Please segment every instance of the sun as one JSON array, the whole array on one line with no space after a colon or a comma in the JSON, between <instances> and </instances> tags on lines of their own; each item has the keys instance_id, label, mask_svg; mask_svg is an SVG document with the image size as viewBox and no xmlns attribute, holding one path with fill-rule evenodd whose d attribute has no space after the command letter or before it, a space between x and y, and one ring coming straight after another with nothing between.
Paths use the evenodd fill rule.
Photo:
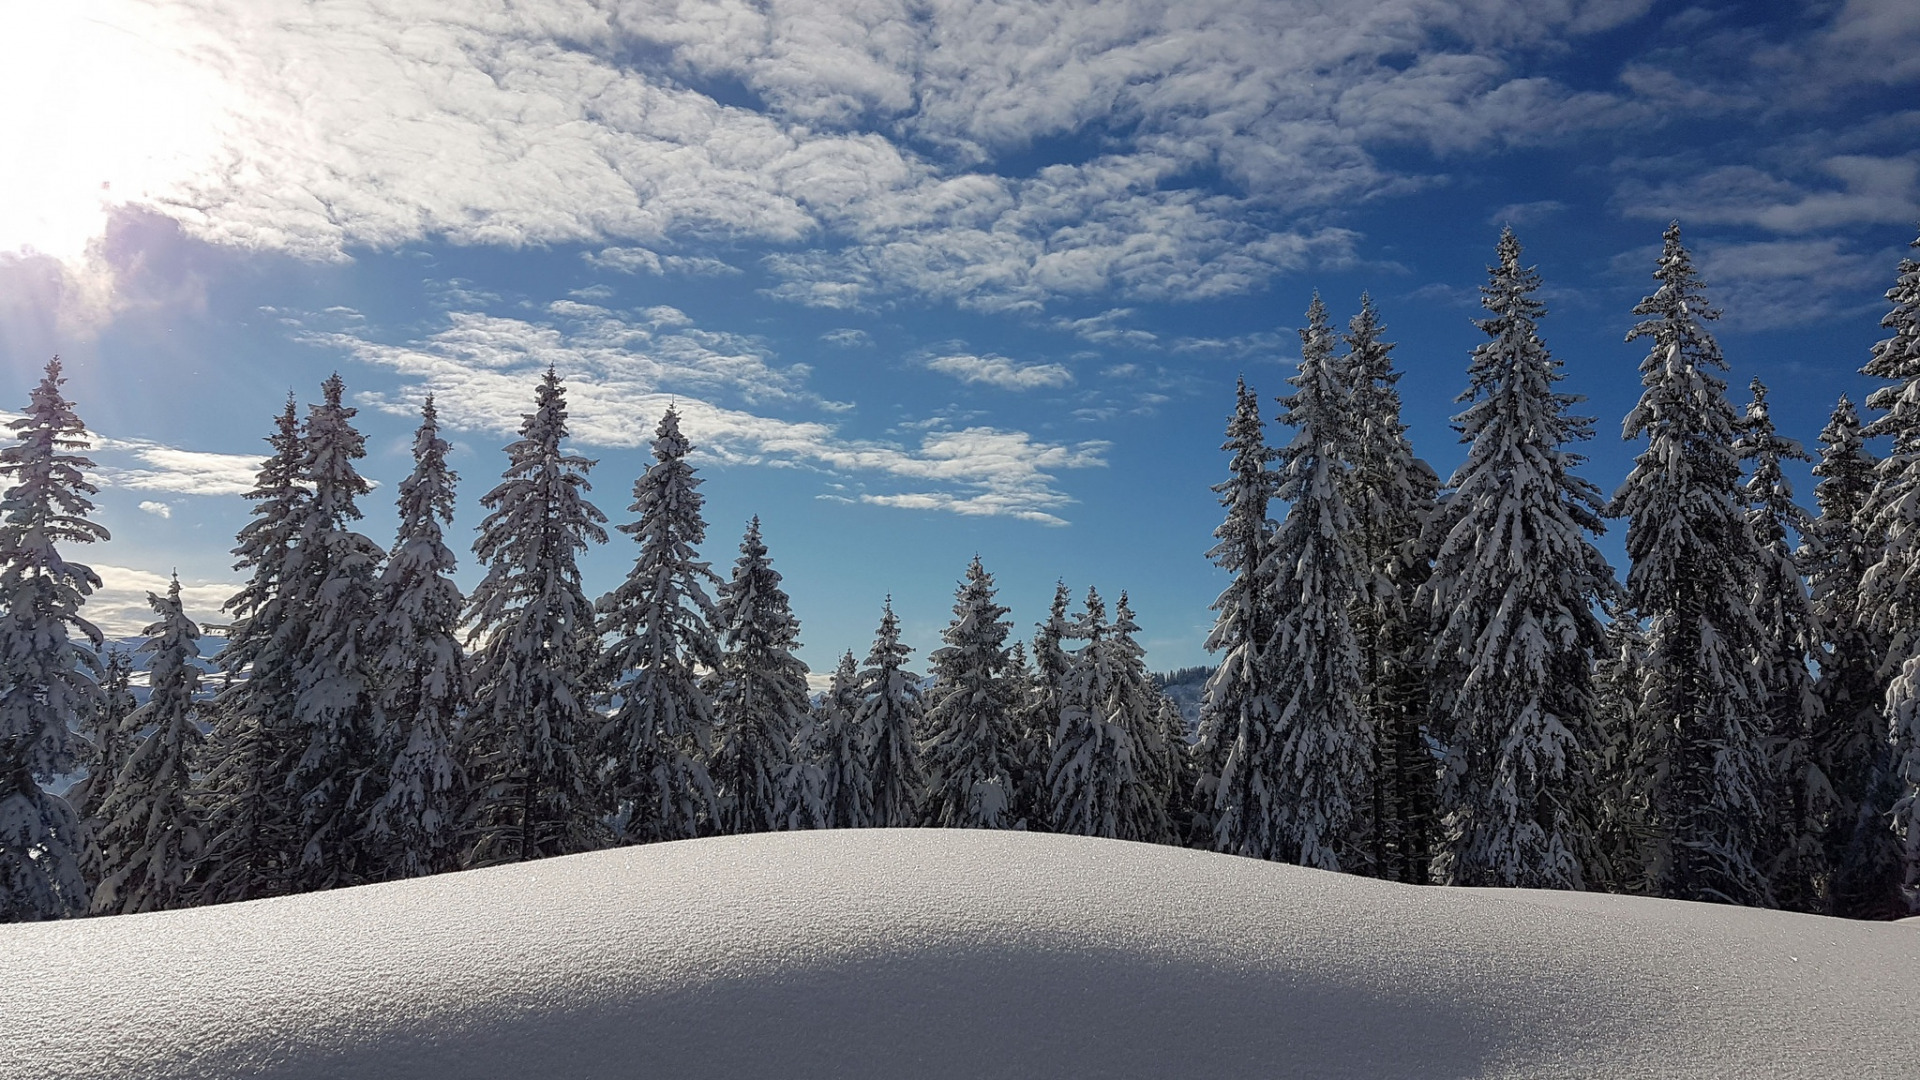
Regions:
<instances>
[{"instance_id":1,"label":"sun","mask_svg":"<svg viewBox=\"0 0 1920 1080\"><path fill-rule=\"evenodd\" d=\"M219 159L230 98L216 59L226 50L217 39L165 6L122 0L10 0L0 4L0 177L0 255L38 253L75 265L86 257L88 245L104 233L108 214L118 205L165 205Z\"/></svg>"}]
</instances>

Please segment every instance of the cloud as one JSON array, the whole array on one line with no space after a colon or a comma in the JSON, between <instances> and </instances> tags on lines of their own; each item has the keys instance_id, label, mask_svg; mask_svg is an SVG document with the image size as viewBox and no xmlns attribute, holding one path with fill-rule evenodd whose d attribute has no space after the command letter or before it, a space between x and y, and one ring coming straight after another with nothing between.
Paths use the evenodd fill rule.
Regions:
<instances>
[{"instance_id":1,"label":"cloud","mask_svg":"<svg viewBox=\"0 0 1920 1080\"><path fill-rule=\"evenodd\" d=\"M1093 316L1076 319L1061 317L1053 320L1052 325L1055 329L1068 331L1085 340L1099 344L1121 344L1139 347L1152 347L1158 342L1158 336L1143 329L1127 327L1120 325L1134 315L1133 308L1114 308Z\"/></svg>"},{"instance_id":2,"label":"cloud","mask_svg":"<svg viewBox=\"0 0 1920 1080\"><path fill-rule=\"evenodd\" d=\"M1659 220L1676 218L1686 223L1752 225L1778 233L1803 233L1859 224L1906 224L1920 216L1920 154L1899 156L1835 155L1818 162L1812 172L1825 175L1820 186L1788 179L1750 165L1725 165L1685 179L1651 183L1635 178L1623 182L1615 198L1629 217Z\"/></svg>"},{"instance_id":3,"label":"cloud","mask_svg":"<svg viewBox=\"0 0 1920 1080\"><path fill-rule=\"evenodd\" d=\"M616 247L604 248L596 252L584 252L581 257L593 267L631 274L706 276L721 276L740 274L739 268L715 258L694 256L663 255L644 247Z\"/></svg>"},{"instance_id":4,"label":"cloud","mask_svg":"<svg viewBox=\"0 0 1920 1080\"><path fill-rule=\"evenodd\" d=\"M871 336L864 330L856 328L840 328L820 334L820 340L829 344L845 348L866 347L872 344Z\"/></svg>"},{"instance_id":5,"label":"cloud","mask_svg":"<svg viewBox=\"0 0 1920 1080\"><path fill-rule=\"evenodd\" d=\"M170 584L170 577L148 571L95 562L90 564L103 583L87 600L83 613L109 638L132 638L141 636L145 628L155 620L155 614L147 599L150 593L165 596ZM227 620L220 607L239 590L239 583L210 582L186 580L182 582L182 604L185 614L203 624L224 625ZM211 655L220 644L216 639L202 643L202 655Z\"/></svg>"},{"instance_id":6,"label":"cloud","mask_svg":"<svg viewBox=\"0 0 1920 1080\"><path fill-rule=\"evenodd\" d=\"M93 434L94 458L100 463L94 474L103 485L145 492L163 492L199 496L237 495L253 489L261 461L259 457L182 449L140 439L117 439ZM124 465L114 463L123 456L138 464Z\"/></svg>"},{"instance_id":7,"label":"cloud","mask_svg":"<svg viewBox=\"0 0 1920 1080\"><path fill-rule=\"evenodd\" d=\"M1069 385L1074 381L1071 372L1061 364L1022 364L998 355L979 356L958 354L932 358L926 361L926 366L931 370L954 377L968 384L984 384L1015 391L1039 388L1057 388Z\"/></svg>"},{"instance_id":8,"label":"cloud","mask_svg":"<svg viewBox=\"0 0 1920 1080\"><path fill-rule=\"evenodd\" d=\"M1725 325L1744 330L1760 330L1805 325L1842 311L1880 309L1877 285L1891 283L1897 254L1861 252L1839 238L1821 238L1745 242L1709 241L1699 244L1698 263L1713 302L1722 309ZM1642 263L1643 271L1653 264L1649 258Z\"/></svg>"},{"instance_id":9,"label":"cloud","mask_svg":"<svg viewBox=\"0 0 1920 1080\"><path fill-rule=\"evenodd\" d=\"M140 501L137 508L142 511L165 519L171 517L171 506L165 502L153 501Z\"/></svg>"},{"instance_id":10,"label":"cloud","mask_svg":"<svg viewBox=\"0 0 1920 1080\"><path fill-rule=\"evenodd\" d=\"M1557 200L1540 200L1529 202L1508 204L1494 211L1487 219L1489 224L1497 226L1524 226L1547 220L1564 212L1567 208L1565 204Z\"/></svg>"},{"instance_id":11,"label":"cloud","mask_svg":"<svg viewBox=\"0 0 1920 1080\"><path fill-rule=\"evenodd\" d=\"M1028 433L981 425L961 427L938 416L919 426L915 442L849 438L834 422L768 416L751 408L756 402L815 409L830 417L845 409L842 403L822 401L806 387L804 365L779 366L759 342L684 324L681 313L665 307L628 315L570 302L548 307L549 321L539 322L468 312L449 313L447 328L422 340L397 345L377 340L362 330L301 333L300 340L397 372L411 384L397 396L373 396L375 406L409 414L426 393L434 394L443 425L507 437L517 430L539 374L552 365L566 381L572 437L586 447L637 448L647 444L656 418L673 402L703 459L738 466L801 467L861 484L860 498L969 514L995 514L1055 524L1065 523L1060 511L1074 501L1057 483L1061 471L1105 466L1106 442L1059 444L1036 441ZM939 487L910 493L887 489L905 485Z\"/></svg>"}]
</instances>

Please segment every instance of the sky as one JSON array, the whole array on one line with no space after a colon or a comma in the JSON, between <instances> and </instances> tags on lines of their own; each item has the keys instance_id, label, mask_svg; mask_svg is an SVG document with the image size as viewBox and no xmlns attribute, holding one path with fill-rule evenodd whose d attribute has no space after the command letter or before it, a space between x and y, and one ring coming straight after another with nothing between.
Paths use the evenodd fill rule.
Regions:
<instances>
[{"instance_id":1,"label":"sky","mask_svg":"<svg viewBox=\"0 0 1920 1080\"><path fill-rule=\"evenodd\" d=\"M18 409L55 353L96 443L98 519L114 538L80 553L105 579L87 612L112 635L138 633L146 594L177 570L190 614L214 624L238 580L230 552L273 418L291 391L305 407L337 370L368 438L364 531L386 545L422 399L434 394L462 482L452 537L465 587L480 577L468 547L540 374L551 364L567 382L574 448L594 459L592 500L623 523L661 411L677 404L707 496L704 555L724 577L755 514L802 623L803 659L823 673L846 648L864 656L888 594L924 666L969 558L981 557L1026 638L1058 582L1130 596L1155 670L1198 664L1224 575L1207 562L1236 377L1273 402L1299 359L1297 329L1316 290L1342 324L1369 292L1389 329L1415 448L1445 477L1464 453L1449 422L1479 332L1471 320L1501 226L1511 225L1544 280L1542 335L1597 424L1584 474L1611 493L1637 449L1618 438L1645 345L1624 342L1668 222L1678 219L1708 285L1737 403L1764 379L1782 432L1812 445L1839 393L1864 397L1863 364L1920 210L1920 9L1907 0L1683 5L1631 0L1036 2L472 0L0 0L0 408ZM591 596L614 589L633 562L632 542L619 533L582 563ZM1601 547L1624 573L1617 524Z\"/></svg>"}]
</instances>

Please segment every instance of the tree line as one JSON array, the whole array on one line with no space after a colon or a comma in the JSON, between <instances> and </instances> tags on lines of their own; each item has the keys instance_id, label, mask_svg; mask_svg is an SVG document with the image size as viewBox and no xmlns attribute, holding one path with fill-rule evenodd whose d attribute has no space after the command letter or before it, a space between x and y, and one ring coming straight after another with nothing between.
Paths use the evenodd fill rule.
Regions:
<instances>
[{"instance_id":1,"label":"tree line","mask_svg":"<svg viewBox=\"0 0 1920 1080\"><path fill-rule=\"evenodd\" d=\"M888 602L864 663L844 653L824 694L811 701L790 602L755 518L726 579L701 560L703 495L674 409L662 416L624 524L636 561L618 588L590 600L576 558L607 539L607 517L586 498L592 461L568 451L565 387L552 369L540 381L472 546L485 575L464 597L446 539L456 488L431 397L424 404L391 548L356 532L364 445L336 374L303 419L292 396L276 420L233 554L245 573L210 680L175 579L146 632L147 702L135 705L131 665L81 614L98 577L58 547L107 539L90 512L85 432L51 362L0 463L0 806L0 922L228 902L665 840L782 829L914 826L1028 828L1192 846L1416 883L1600 889L1865 917L1899 916L1920 873L1920 609L1909 590L1920 577L1920 262L1904 260L1867 374L1884 381L1865 425L1843 397L1820 439L1816 515L1798 508L1780 465L1809 456L1774 430L1759 381L1743 414L1730 405L1704 289L1673 226L1629 338L1650 343L1627 435L1647 445L1611 499L1577 473L1591 428L1540 335L1539 279L1510 230L1500 238L1456 426L1470 450L1444 483L1408 443L1386 331L1370 298L1339 335L1316 295L1279 420L1292 435L1270 447L1259 397L1242 380L1224 446L1230 457L1212 560L1230 576L1206 647L1217 654L1193 731L1148 673L1130 604L1059 588L1028 649L976 556L923 680ZM1622 584L1590 538L1624 518L1630 569ZM61 797L44 786L80 768L87 776ZM1864 440L1889 436L1892 454L1876 461Z\"/></svg>"}]
</instances>

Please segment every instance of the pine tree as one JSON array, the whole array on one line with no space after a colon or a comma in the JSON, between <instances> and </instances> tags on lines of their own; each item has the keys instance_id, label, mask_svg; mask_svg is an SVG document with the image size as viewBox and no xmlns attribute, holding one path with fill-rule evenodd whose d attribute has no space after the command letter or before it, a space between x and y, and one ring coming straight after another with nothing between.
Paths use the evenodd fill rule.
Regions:
<instances>
[{"instance_id":1,"label":"pine tree","mask_svg":"<svg viewBox=\"0 0 1920 1080\"><path fill-rule=\"evenodd\" d=\"M685 459L693 446L680 432L678 413L670 406L657 426L652 452L656 460L635 483L630 508L640 518L617 528L635 538L640 551L625 583L598 601L599 634L616 639L603 656L603 677L612 689L613 711L601 735L603 756L613 761L612 788L622 808L621 840L633 843L691 838L718 828L720 810L706 760L714 751L714 708L697 671L719 669L721 649L713 628L717 615L705 587L720 583L696 550L705 537L700 480Z\"/></svg>"},{"instance_id":2,"label":"pine tree","mask_svg":"<svg viewBox=\"0 0 1920 1080\"><path fill-rule=\"evenodd\" d=\"M867 756L872 795L871 826L899 828L919 824L923 781L918 749L918 735L926 720L919 678L905 667L912 650L900 641L899 623L888 596L874 642L860 675L860 705L854 721Z\"/></svg>"},{"instance_id":3,"label":"pine tree","mask_svg":"<svg viewBox=\"0 0 1920 1080\"><path fill-rule=\"evenodd\" d=\"M473 704L462 733L472 802L468 815L474 834L466 865L507 863L587 851L601 844L601 803L582 755L590 736L592 675L598 659L592 606L583 593L576 557L592 543L605 543L604 515L585 498L592 461L563 450L567 417L564 387L551 367L536 389L535 410L525 416L517 439L505 448L509 461L501 482L480 501L488 513L473 549L488 571L469 599L469 667L474 685Z\"/></svg>"},{"instance_id":4,"label":"pine tree","mask_svg":"<svg viewBox=\"0 0 1920 1080\"><path fill-rule=\"evenodd\" d=\"M86 854L85 826L66 801L39 786L76 766L78 745L71 728L99 706L99 631L79 613L83 602L101 581L87 565L67 561L55 544L106 541L108 532L86 518L98 489L85 478L93 462L73 452L88 447L84 426L61 391L63 369L57 357L49 362L23 416L8 422L19 442L0 449L0 478L7 486L0 498L0 734L0 922L50 919L86 911L90 899L81 866Z\"/></svg>"},{"instance_id":5,"label":"pine tree","mask_svg":"<svg viewBox=\"0 0 1920 1080\"><path fill-rule=\"evenodd\" d=\"M1421 533L1434 507L1438 480L1430 466L1414 454L1402 421L1397 372L1371 297L1363 295L1361 309L1349 323L1344 371L1352 397L1347 501L1352 508L1361 571L1351 617L1365 672L1363 708L1375 738L1372 860L1377 877L1423 884L1427 879L1435 823L1435 769L1423 726L1428 710L1425 628L1413 601L1417 589L1427 577L1429 561Z\"/></svg>"},{"instance_id":6,"label":"pine tree","mask_svg":"<svg viewBox=\"0 0 1920 1080\"><path fill-rule=\"evenodd\" d=\"M101 694L99 705L89 713L88 722L80 733L82 741L81 752L87 775L68 789L64 797L94 838L105 823L100 816L100 808L112 791L114 778L125 761L129 751L127 734L123 729L125 717L139 705L131 692L130 679L133 658L123 649L109 645L106 651L100 684ZM97 883L98 874L89 869L92 882Z\"/></svg>"},{"instance_id":7,"label":"pine tree","mask_svg":"<svg viewBox=\"0 0 1920 1080\"><path fill-rule=\"evenodd\" d=\"M1170 813L1178 771L1161 707L1166 698L1154 686L1145 662L1145 651L1135 637L1140 630L1126 592L1122 591L1114 609L1114 618L1107 637L1111 692L1106 710L1110 723L1127 737L1131 761L1121 772L1119 838L1152 843L1177 842Z\"/></svg>"},{"instance_id":8,"label":"pine tree","mask_svg":"<svg viewBox=\"0 0 1920 1080\"><path fill-rule=\"evenodd\" d=\"M343 405L344 385L337 373L322 383L323 403L311 407L302 436L302 475L311 488L295 519L296 539L286 562L286 582L292 605L305 625L291 656L293 767L287 783L296 803L298 853L289 874L294 892L362 883L377 874L360 838L370 808L380 795L384 763L377 760L373 719L373 674L365 631L372 617L382 552L376 543L350 526L362 516L355 501L371 490L353 463L365 455L364 438L350 423L358 410Z\"/></svg>"},{"instance_id":9,"label":"pine tree","mask_svg":"<svg viewBox=\"0 0 1920 1080\"><path fill-rule=\"evenodd\" d=\"M1227 515L1213 535L1218 542L1206 555L1232 579L1212 605L1217 620L1204 645L1208 651L1225 653L1204 687L1193 758L1196 775L1192 840L1233 849L1244 839L1239 834L1222 840L1216 832L1225 798L1249 795L1220 785L1234 747L1248 748L1273 725L1277 707L1260 658L1274 622L1273 585L1266 560L1274 529L1266 510L1276 484L1271 464L1276 454L1266 445L1258 398L1242 379L1237 383L1235 412L1229 423L1222 449L1231 452L1229 479L1213 486ZM1268 792L1255 795L1263 803ZM1244 768L1244 757L1234 763Z\"/></svg>"},{"instance_id":10,"label":"pine tree","mask_svg":"<svg viewBox=\"0 0 1920 1080\"><path fill-rule=\"evenodd\" d=\"M257 473L255 487L244 496L254 503L250 520L238 533L235 569L251 571L248 582L223 606L233 617L217 659L226 682L207 709L214 723L202 755L206 768L196 796L207 846L196 877L196 902L222 904L284 893L294 852L293 808L287 793L291 764L292 650L305 628L291 600L288 567L308 491L303 478L303 454L295 402L290 395L268 442L272 450Z\"/></svg>"},{"instance_id":11,"label":"pine tree","mask_svg":"<svg viewBox=\"0 0 1920 1080\"><path fill-rule=\"evenodd\" d=\"M1625 544L1632 563L1626 588L1638 614L1650 623L1645 701L1650 721L1667 730L1669 743L1651 815L1657 834L1654 869L1659 892L1673 898L1751 904L1770 903L1766 878L1756 861L1765 780L1764 719L1766 691L1754 662L1762 632L1748 592L1759 571L1758 547L1745 521L1733 440L1738 421L1725 396L1725 360L1703 323L1714 318L1676 224L1668 227L1655 275L1660 287L1633 309L1644 318L1626 340L1653 339L1641 368L1644 394L1624 422L1624 438L1648 437L1648 444L1609 507L1613 515L1630 519Z\"/></svg>"},{"instance_id":12,"label":"pine tree","mask_svg":"<svg viewBox=\"0 0 1920 1080\"><path fill-rule=\"evenodd\" d=\"M1598 832L1600 875L1587 886L1642 896L1654 892L1653 861L1657 847L1651 815L1653 795L1662 782L1667 743L1662 728L1651 722L1641 699L1647 658L1647 638L1622 595L1616 593L1602 601L1607 637L1595 660L1594 683L1596 724L1601 744L1591 759L1599 790Z\"/></svg>"},{"instance_id":13,"label":"pine tree","mask_svg":"<svg viewBox=\"0 0 1920 1080\"><path fill-rule=\"evenodd\" d=\"M1025 830L1050 831L1050 797L1047 785L1047 771L1051 756L1051 742L1054 725L1048 724L1044 712L1047 706L1040 672L1029 662L1024 641L1015 638L1009 651L1007 676L1015 686L1012 728L1017 768L1013 775L1014 793L1012 814Z\"/></svg>"},{"instance_id":14,"label":"pine tree","mask_svg":"<svg viewBox=\"0 0 1920 1080\"><path fill-rule=\"evenodd\" d=\"M755 516L748 526L731 579L720 586L715 620L723 641L720 661L709 682L717 721L717 741L711 769L721 804L721 831L734 834L775 830L786 821L781 779L793 765L793 739L807 723L806 665L796 657L799 625L762 537L759 519Z\"/></svg>"},{"instance_id":15,"label":"pine tree","mask_svg":"<svg viewBox=\"0 0 1920 1080\"><path fill-rule=\"evenodd\" d=\"M1359 579L1358 557L1352 547L1353 517L1345 495L1350 464L1342 455L1352 443L1351 396L1333 352L1333 334L1317 294L1308 310L1309 326L1301 331L1302 356L1292 395L1281 399L1284 422L1295 429L1294 439L1281 454L1279 497L1292 505L1264 559L1263 572L1273 583L1274 630L1263 651L1264 677L1279 701L1268 722L1245 726L1225 759L1216 800L1215 848L1228 852L1334 870L1361 871L1367 862L1374 737L1361 711L1362 663L1349 615Z\"/></svg>"},{"instance_id":16,"label":"pine tree","mask_svg":"<svg viewBox=\"0 0 1920 1080\"><path fill-rule=\"evenodd\" d=\"M837 666L829 688L815 713L813 746L817 748L820 776L819 797L825 811L823 826L833 828L858 828L871 826L874 816L874 796L866 743L858 720L861 704L861 680L858 664L852 652L845 652Z\"/></svg>"},{"instance_id":17,"label":"pine tree","mask_svg":"<svg viewBox=\"0 0 1920 1080\"><path fill-rule=\"evenodd\" d=\"M1901 873L1898 846L1888 824L1891 769L1884 705L1885 682L1877 673L1885 651L1869 622L1862 587L1867 570L1877 561L1881 547L1867 521L1877 462L1864 447L1861 423L1851 402L1842 395L1820 437L1822 452L1813 472L1818 479L1815 496L1819 511L1800 553L1814 614L1827 639L1817 690L1822 704L1820 725L1813 737L1813 758L1829 782L1834 798L1823 841L1828 872L1830 913L1850 917L1891 917L1907 910L1899 892Z\"/></svg>"},{"instance_id":18,"label":"pine tree","mask_svg":"<svg viewBox=\"0 0 1920 1080\"><path fill-rule=\"evenodd\" d=\"M1828 877L1821 837L1821 822L1830 816L1831 787L1813 755L1811 741L1822 717L1811 661L1827 667L1819 627L1788 531L1803 538L1811 532L1811 517L1795 503L1781 463L1812 460L1797 441L1778 435L1771 420L1764 384L1756 377L1749 385L1753 396L1734 444L1738 458L1753 463L1745 488L1748 526L1759 545L1759 574L1751 585L1752 604L1761 624L1758 658L1766 691L1766 743L1768 763L1761 859L1776 903L1789 910L1813 912L1825 909L1823 894Z\"/></svg>"},{"instance_id":19,"label":"pine tree","mask_svg":"<svg viewBox=\"0 0 1920 1080\"><path fill-rule=\"evenodd\" d=\"M376 760L385 766L385 788L370 810L367 829L376 876L385 879L417 877L458 868L458 815L465 800L463 774L454 757L454 741L468 698L466 663L458 635L464 600L451 577L457 561L445 542L442 525L453 520L456 474L446 467L449 445L439 434L433 396L427 396L413 446L414 469L398 488L398 533L381 577L373 622L366 635L382 681L375 696L373 729L378 735Z\"/></svg>"},{"instance_id":20,"label":"pine tree","mask_svg":"<svg viewBox=\"0 0 1920 1080\"><path fill-rule=\"evenodd\" d=\"M1590 670L1606 634L1593 609L1615 589L1611 569L1587 537L1602 530L1600 492L1574 471L1584 459L1566 446L1592 437L1592 420L1568 413L1583 398L1556 391L1561 366L1538 335L1540 275L1520 263L1521 247L1511 230L1503 231L1481 302L1490 316L1475 322L1491 339L1475 348L1455 425L1470 447L1433 519L1436 554L1431 576L1419 592L1435 631L1433 654L1448 687L1441 709L1449 718L1441 793L1445 835L1432 868L1436 882L1459 885L1583 889L1598 856L1595 829L1601 809L1593 762L1601 750Z\"/></svg>"},{"instance_id":21,"label":"pine tree","mask_svg":"<svg viewBox=\"0 0 1920 1080\"><path fill-rule=\"evenodd\" d=\"M1864 587L1869 623L1887 646L1880 674L1891 677L1886 693L1892 772L1883 789L1894 799L1891 812L1894 830L1900 842L1909 902L1920 906L1920 260L1902 259L1895 285L1885 295L1893 307L1881 321L1894 335L1878 343L1861 373L1889 382L1869 395L1868 406L1885 413L1865 428L1866 436L1892 435L1892 452L1879 465L1871 501L1871 532L1885 542L1879 561L1867 572ZM1920 238L1910 245L1920 250Z\"/></svg>"},{"instance_id":22,"label":"pine tree","mask_svg":"<svg viewBox=\"0 0 1920 1080\"><path fill-rule=\"evenodd\" d=\"M946 645L930 654L934 680L926 713L926 734L919 751L927 782L923 812L927 824L947 827L1012 828L1018 823L1012 815L1013 774L1018 765L1012 727L1017 688L1008 676L1009 652L1006 641L1011 624L1003 620L1009 610L995 602L993 579L975 556L956 595L953 621L941 636Z\"/></svg>"},{"instance_id":23,"label":"pine tree","mask_svg":"<svg viewBox=\"0 0 1920 1080\"><path fill-rule=\"evenodd\" d=\"M1054 748L1053 740L1063 712L1071 659L1062 644L1072 628L1068 612L1072 594L1064 582L1057 582L1047 619L1036 624L1031 653L1033 673L1018 727L1023 767L1020 788L1019 811L1032 828L1052 828L1052 792L1048 780Z\"/></svg>"},{"instance_id":24,"label":"pine tree","mask_svg":"<svg viewBox=\"0 0 1920 1080\"><path fill-rule=\"evenodd\" d=\"M148 702L124 718L124 733L148 732L130 752L101 811L106 823L99 838L104 873L90 905L94 914L128 914L181 907L191 894L190 879L204 848L204 834L190 796L191 772L203 738L196 721L201 673L198 666L200 628L182 610L178 575L173 576L167 596L148 593L157 620L145 628L150 690Z\"/></svg>"},{"instance_id":25,"label":"pine tree","mask_svg":"<svg viewBox=\"0 0 1920 1080\"><path fill-rule=\"evenodd\" d=\"M1116 690L1115 656L1109 647L1105 605L1095 589L1088 589L1083 613L1072 623L1068 636L1083 642L1070 664L1047 776L1051 800L1050 819L1059 833L1112 838L1121 836L1124 788L1137 783L1135 752L1127 731L1109 714Z\"/></svg>"}]
</instances>

